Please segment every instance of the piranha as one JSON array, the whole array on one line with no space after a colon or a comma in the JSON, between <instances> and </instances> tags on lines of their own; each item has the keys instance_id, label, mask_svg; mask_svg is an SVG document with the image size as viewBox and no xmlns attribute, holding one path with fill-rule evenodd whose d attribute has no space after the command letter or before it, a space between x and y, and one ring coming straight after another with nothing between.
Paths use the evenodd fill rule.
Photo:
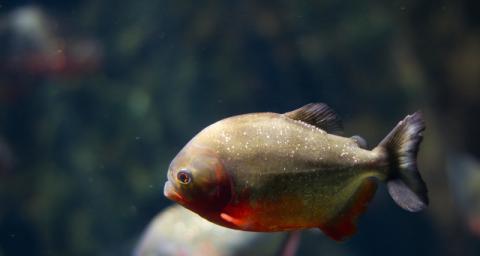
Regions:
<instances>
[{"instance_id":1,"label":"piranha","mask_svg":"<svg viewBox=\"0 0 480 256\"><path fill-rule=\"evenodd\" d=\"M427 188L417 168L416 159L425 126L421 111L407 116L372 150L366 149L366 142L359 136L343 137L340 117L324 103L311 103L293 111L282 114L274 113L253 113L226 118L208 126L187 143L170 164L164 189L164 195L210 221L229 228L250 231L267 232L286 231L318 227L328 236L336 240L343 240L356 232L357 217L365 211L377 188L377 181L386 182L389 194L400 207L408 211L415 212L422 210L428 205Z\"/></svg>"}]
</instances>

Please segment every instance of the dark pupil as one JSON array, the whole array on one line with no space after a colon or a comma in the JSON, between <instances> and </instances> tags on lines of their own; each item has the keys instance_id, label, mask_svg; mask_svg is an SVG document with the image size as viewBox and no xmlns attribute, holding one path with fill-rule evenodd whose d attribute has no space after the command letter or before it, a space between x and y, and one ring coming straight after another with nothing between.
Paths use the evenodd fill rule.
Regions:
<instances>
[{"instance_id":1,"label":"dark pupil","mask_svg":"<svg viewBox=\"0 0 480 256\"><path fill-rule=\"evenodd\" d=\"M181 182L185 184L189 183L190 182L190 178L189 174L186 173L186 172L180 171L182 172L179 172L177 176L180 182Z\"/></svg>"}]
</instances>

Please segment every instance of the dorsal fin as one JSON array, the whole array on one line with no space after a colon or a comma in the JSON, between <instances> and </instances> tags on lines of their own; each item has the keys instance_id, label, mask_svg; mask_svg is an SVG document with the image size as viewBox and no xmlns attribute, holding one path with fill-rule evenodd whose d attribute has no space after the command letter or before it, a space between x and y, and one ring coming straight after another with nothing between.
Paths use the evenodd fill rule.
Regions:
<instances>
[{"instance_id":1,"label":"dorsal fin","mask_svg":"<svg viewBox=\"0 0 480 256\"><path fill-rule=\"evenodd\" d=\"M317 127L329 133L338 135L342 134L343 130L343 126L340 117L335 113L336 112L324 103L311 103L290 112L285 113L285 115L292 119L304 122Z\"/></svg>"}]
</instances>

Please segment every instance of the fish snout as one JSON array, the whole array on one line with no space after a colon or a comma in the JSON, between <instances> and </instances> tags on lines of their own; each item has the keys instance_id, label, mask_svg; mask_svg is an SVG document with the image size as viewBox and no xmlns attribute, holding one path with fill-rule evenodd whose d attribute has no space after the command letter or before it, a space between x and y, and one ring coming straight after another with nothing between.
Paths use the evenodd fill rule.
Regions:
<instances>
[{"instance_id":1,"label":"fish snout","mask_svg":"<svg viewBox=\"0 0 480 256\"><path fill-rule=\"evenodd\" d=\"M183 197L177 192L173 185L171 181L166 181L165 185L164 186L164 196L170 199L171 200L178 202L182 202L183 201Z\"/></svg>"}]
</instances>

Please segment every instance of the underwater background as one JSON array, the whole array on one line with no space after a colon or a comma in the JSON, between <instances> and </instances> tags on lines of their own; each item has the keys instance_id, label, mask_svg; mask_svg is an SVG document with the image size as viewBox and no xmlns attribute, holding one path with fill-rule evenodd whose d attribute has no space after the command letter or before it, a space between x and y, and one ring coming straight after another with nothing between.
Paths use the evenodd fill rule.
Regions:
<instances>
[{"instance_id":1,"label":"underwater background","mask_svg":"<svg viewBox=\"0 0 480 256\"><path fill-rule=\"evenodd\" d=\"M358 233L346 242L338 243L315 231L302 232L298 255L480 255L480 31L480 19L477 1L335 1L331 0L277 1L234 0L228 1L166 1L60 0L26 1L0 0L0 256L15 255L131 255L144 230L155 215L174 203L163 197L163 188L169 163L186 142L204 127L224 117L251 112L287 112L311 102L325 102L342 116L346 135L362 135L372 148L407 114L420 110L425 114L427 128L418 158L419 168L429 189L430 205L425 211L415 214L404 211L393 203L382 184L365 214L359 218Z\"/></svg>"}]
</instances>

